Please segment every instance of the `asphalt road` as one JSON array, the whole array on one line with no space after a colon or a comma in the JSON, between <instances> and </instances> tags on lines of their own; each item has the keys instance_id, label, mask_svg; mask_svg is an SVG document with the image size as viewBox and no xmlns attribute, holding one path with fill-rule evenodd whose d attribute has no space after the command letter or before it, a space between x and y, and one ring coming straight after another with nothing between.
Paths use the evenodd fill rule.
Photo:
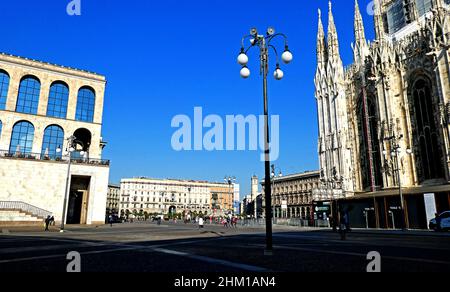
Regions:
<instances>
[{"instance_id":1,"label":"asphalt road","mask_svg":"<svg viewBox=\"0 0 450 292\"><path fill-rule=\"evenodd\" d=\"M348 235L347 240L342 241L338 234L325 230L300 230L293 228L275 228L274 239L274 256L264 256L265 230L260 228L249 228L227 229L220 226L206 226L204 230L200 230L193 225L173 224L158 226L148 223L93 227L70 227L66 233L50 232L16 231L0 234L0 272L27 272L31 271L44 272L50 271L65 272L70 261L66 259L68 253L74 251L81 255L81 272L173 272L178 273L201 272L326 272L365 272L368 264L367 253L375 251L381 255L381 272L450 272L450 234L437 234L425 232L375 232L355 231Z\"/></svg>"}]
</instances>

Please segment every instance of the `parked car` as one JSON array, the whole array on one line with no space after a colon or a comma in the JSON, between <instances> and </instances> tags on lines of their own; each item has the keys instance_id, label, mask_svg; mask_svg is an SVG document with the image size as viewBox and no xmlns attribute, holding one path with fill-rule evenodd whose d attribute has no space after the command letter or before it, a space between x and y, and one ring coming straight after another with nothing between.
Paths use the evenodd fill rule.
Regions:
<instances>
[{"instance_id":1,"label":"parked car","mask_svg":"<svg viewBox=\"0 0 450 292\"><path fill-rule=\"evenodd\" d=\"M430 221L429 225L430 229L437 231L449 231L450 229L450 211L445 211L447 212L444 212L435 218Z\"/></svg>"}]
</instances>

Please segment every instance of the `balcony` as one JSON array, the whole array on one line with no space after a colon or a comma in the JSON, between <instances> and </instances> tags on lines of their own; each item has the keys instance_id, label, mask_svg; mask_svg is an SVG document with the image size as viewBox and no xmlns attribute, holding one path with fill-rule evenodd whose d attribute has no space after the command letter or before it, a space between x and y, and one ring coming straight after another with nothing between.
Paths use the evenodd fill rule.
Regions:
<instances>
[{"instance_id":1,"label":"balcony","mask_svg":"<svg viewBox=\"0 0 450 292\"><path fill-rule=\"evenodd\" d=\"M68 161L67 157L60 157L60 156L32 153L27 153L13 152L5 150L0 150L0 159L13 159L22 160L43 161L61 163L67 163ZM72 158L71 161L74 164L80 164L98 166L105 166L105 167L110 165L110 160L99 159L87 158Z\"/></svg>"}]
</instances>

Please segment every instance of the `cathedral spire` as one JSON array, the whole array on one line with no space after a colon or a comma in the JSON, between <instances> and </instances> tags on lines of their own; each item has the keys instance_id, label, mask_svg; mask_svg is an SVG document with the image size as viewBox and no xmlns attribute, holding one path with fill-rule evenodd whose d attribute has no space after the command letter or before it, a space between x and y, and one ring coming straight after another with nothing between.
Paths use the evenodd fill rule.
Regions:
<instances>
[{"instance_id":1,"label":"cathedral spire","mask_svg":"<svg viewBox=\"0 0 450 292\"><path fill-rule=\"evenodd\" d=\"M358 2L358 0L355 0L355 13L354 26L355 40L357 44L360 43L366 43L365 32L363 21L360 10Z\"/></svg>"},{"instance_id":2,"label":"cathedral spire","mask_svg":"<svg viewBox=\"0 0 450 292\"><path fill-rule=\"evenodd\" d=\"M317 60L319 65L321 64L325 64L327 60L327 52L325 36L324 29L322 21L321 11L319 8L318 13L318 25L317 46Z\"/></svg>"},{"instance_id":3,"label":"cathedral spire","mask_svg":"<svg viewBox=\"0 0 450 292\"><path fill-rule=\"evenodd\" d=\"M381 10L382 9L381 5L381 0L374 0L374 20L375 24L376 38L377 40L381 40L385 34L384 24L382 15Z\"/></svg>"},{"instance_id":4,"label":"cathedral spire","mask_svg":"<svg viewBox=\"0 0 450 292\"><path fill-rule=\"evenodd\" d=\"M332 59L336 60L336 58L340 58L339 45L337 32L332 11L332 4L330 0L329 2L329 13L328 34L328 54L330 59Z\"/></svg>"},{"instance_id":5,"label":"cathedral spire","mask_svg":"<svg viewBox=\"0 0 450 292\"><path fill-rule=\"evenodd\" d=\"M355 42L353 46L354 54L354 58L356 62L362 61L364 59L366 52L367 48L367 44L365 35L365 31L362 17L360 11L358 0L355 0L355 7L354 28Z\"/></svg>"}]
</instances>

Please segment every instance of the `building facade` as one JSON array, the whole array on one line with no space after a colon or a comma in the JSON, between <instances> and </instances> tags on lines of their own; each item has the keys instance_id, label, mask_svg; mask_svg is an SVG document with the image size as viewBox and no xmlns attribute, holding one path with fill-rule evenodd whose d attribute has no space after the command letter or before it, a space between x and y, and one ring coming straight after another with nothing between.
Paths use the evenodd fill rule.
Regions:
<instances>
[{"instance_id":1,"label":"building facade","mask_svg":"<svg viewBox=\"0 0 450 292\"><path fill-rule=\"evenodd\" d=\"M293 218L297 218L307 220L314 218L315 208L315 203L313 195L313 190L319 187L320 183L320 171L312 171L299 174L295 174L286 176L273 178L272 183L272 196L273 216L276 218L288 219ZM264 180L262 184L263 193L262 197L264 198ZM263 199L263 205L265 205Z\"/></svg>"},{"instance_id":2,"label":"building facade","mask_svg":"<svg viewBox=\"0 0 450 292\"><path fill-rule=\"evenodd\" d=\"M120 203L120 185L110 184L109 183L107 197L106 214L107 216L117 214L119 213Z\"/></svg>"},{"instance_id":3,"label":"building facade","mask_svg":"<svg viewBox=\"0 0 450 292\"><path fill-rule=\"evenodd\" d=\"M318 146L321 171L321 187L339 191L340 196L346 197L343 203L350 212L351 221L356 225L383 228L391 228L401 225L401 212L405 213L407 228L426 228L431 211L426 212L425 204L438 212L450 209L450 161L449 157L450 89L449 50L450 44L450 0L375 0L374 19L376 38L373 42L366 41L364 25L357 0L355 6L353 55L354 63L344 68L340 55L338 36L330 3L328 22L328 33L326 37L319 10L319 23L317 45L317 70L315 78L316 98L318 106L319 138ZM404 195L404 200L400 200L400 189ZM337 199L332 195L327 199Z\"/></svg>"},{"instance_id":4,"label":"building facade","mask_svg":"<svg viewBox=\"0 0 450 292\"><path fill-rule=\"evenodd\" d=\"M102 136L103 104L106 81L104 76L88 72L4 54L0 54L0 197L3 209L13 209L13 202L20 202L20 209L39 217L46 214L53 215L57 221L61 223L66 189L66 180L69 176L69 190L66 223L81 224L91 224L104 223L109 170L109 161L102 159L102 152L105 145ZM73 148L67 146L67 139L74 136ZM72 166L68 177L69 153L71 153Z\"/></svg>"},{"instance_id":5,"label":"building facade","mask_svg":"<svg viewBox=\"0 0 450 292\"><path fill-rule=\"evenodd\" d=\"M213 183L200 181L177 180L142 178L136 178L132 179L122 179L121 186L120 211L121 215L146 213L151 214L185 214L193 212L205 215L215 215L219 216L229 212L233 212L234 187L224 183Z\"/></svg>"}]
</instances>

